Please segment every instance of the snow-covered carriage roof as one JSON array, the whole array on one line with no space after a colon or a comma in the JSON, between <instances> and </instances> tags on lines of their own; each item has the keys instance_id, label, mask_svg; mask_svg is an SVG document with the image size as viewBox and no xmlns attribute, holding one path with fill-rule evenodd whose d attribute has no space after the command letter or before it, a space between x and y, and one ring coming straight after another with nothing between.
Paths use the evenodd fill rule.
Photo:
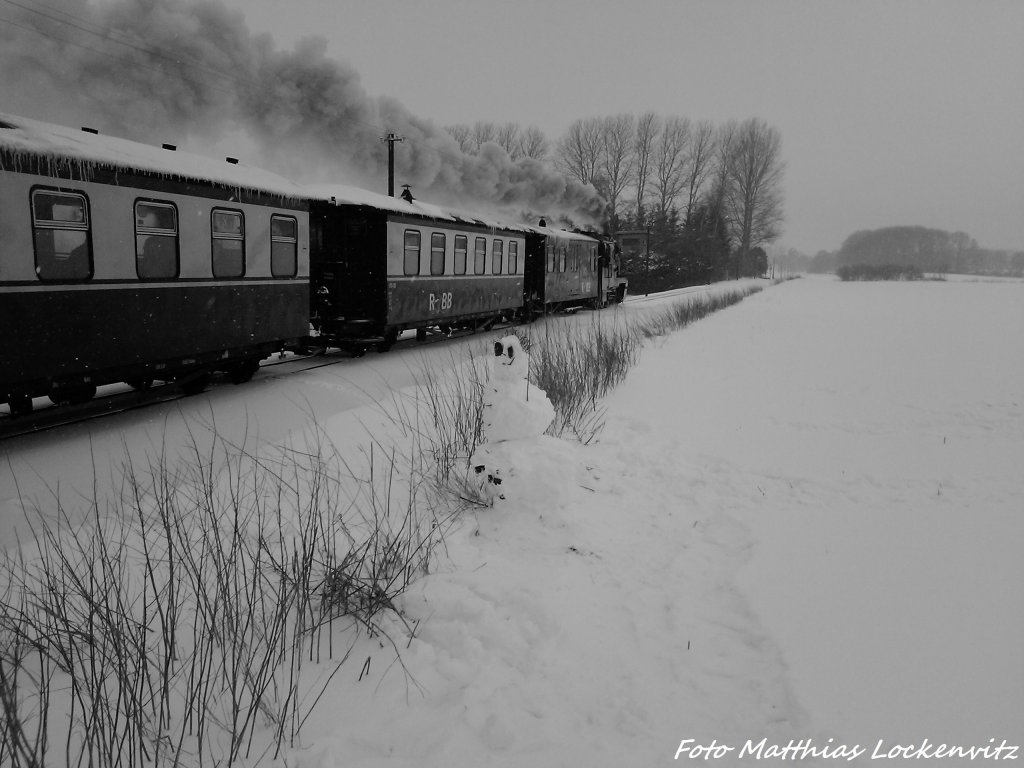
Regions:
<instances>
[{"instance_id":1,"label":"snow-covered carriage roof","mask_svg":"<svg viewBox=\"0 0 1024 768\"><path fill-rule=\"evenodd\" d=\"M589 242L595 242L596 236L573 231L554 228L529 225L523 225L519 228L529 232L545 235L553 235L562 238L573 240L579 240Z\"/></svg>"},{"instance_id":2,"label":"snow-covered carriage roof","mask_svg":"<svg viewBox=\"0 0 1024 768\"><path fill-rule=\"evenodd\" d=\"M349 205L366 206L389 212L418 215L444 221L450 221L524 233L532 233L546 235L553 235L570 239L593 241L592 237L570 231L500 220L492 216L480 215L447 207L425 203L418 199L409 202L400 197L393 197L361 188L339 184L319 184L306 186L306 194L312 199L331 203L337 205Z\"/></svg>"},{"instance_id":3,"label":"snow-covered carriage roof","mask_svg":"<svg viewBox=\"0 0 1024 768\"><path fill-rule=\"evenodd\" d=\"M16 170L20 159L36 158L50 162L57 168L67 165L80 170L86 175L95 170L104 169L141 172L169 178L206 182L225 188L267 193L285 198L303 198L303 189L293 181L262 169L176 150L172 150L115 137L0 113L0 153L13 156Z\"/></svg>"},{"instance_id":4,"label":"snow-covered carriage roof","mask_svg":"<svg viewBox=\"0 0 1024 768\"><path fill-rule=\"evenodd\" d=\"M361 188L340 184L319 184L306 186L306 193L310 198L339 205L358 205L401 214L412 214L436 219L477 225L494 229L523 230L521 225L442 206L426 203L416 198L410 202L400 197L393 197Z\"/></svg>"},{"instance_id":5,"label":"snow-covered carriage roof","mask_svg":"<svg viewBox=\"0 0 1024 768\"><path fill-rule=\"evenodd\" d=\"M144 173L175 179L205 182L221 187L269 194L289 199L329 201L338 204L362 205L388 211L517 232L551 235L572 239L591 240L588 236L554 228L533 226L415 200L411 202L349 185L337 184L302 185L266 170L248 165L160 147L8 114L0 112L0 167L18 171L21 161L35 158L51 163L55 171L71 167L87 177L93 171L103 169ZM4 157L13 158L13 169Z\"/></svg>"}]
</instances>

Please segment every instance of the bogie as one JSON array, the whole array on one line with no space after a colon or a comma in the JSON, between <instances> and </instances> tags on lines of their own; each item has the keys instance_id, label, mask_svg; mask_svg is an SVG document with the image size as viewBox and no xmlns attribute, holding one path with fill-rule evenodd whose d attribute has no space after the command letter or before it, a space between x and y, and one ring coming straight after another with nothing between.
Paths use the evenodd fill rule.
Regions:
<instances>
[{"instance_id":1,"label":"bogie","mask_svg":"<svg viewBox=\"0 0 1024 768\"><path fill-rule=\"evenodd\" d=\"M50 393L49 398L54 405L69 405L82 404L92 399L96 393L96 386L89 384L81 384L83 385L68 386L59 388Z\"/></svg>"}]
</instances>

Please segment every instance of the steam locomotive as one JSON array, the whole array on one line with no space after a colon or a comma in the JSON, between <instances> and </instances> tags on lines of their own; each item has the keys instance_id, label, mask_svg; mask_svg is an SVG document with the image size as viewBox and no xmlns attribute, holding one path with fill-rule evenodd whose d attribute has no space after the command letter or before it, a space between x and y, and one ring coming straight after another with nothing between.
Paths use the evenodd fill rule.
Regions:
<instances>
[{"instance_id":1,"label":"steam locomotive","mask_svg":"<svg viewBox=\"0 0 1024 768\"><path fill-rule=\"evenodd\" d=\"M46 395L57 404L90 400L99 385L123 381L142 389L157 381L175 381L187 393L202 391L217 371L240 383L254 376L261 360L277 350L335 346L360 354L368 348L388 349L403 331L450 333L457 329L485 329L502 320L530 320L542 313L578 307L598 308L623 299L627 282L619 276L614 243L597 235L498 222L410 199L394 198L347 186L308 187L230 158L220 161L98 134L0 114L0 329L0 399L15 416L32 411L32 398Z\"/></svg>"}]
</instances>

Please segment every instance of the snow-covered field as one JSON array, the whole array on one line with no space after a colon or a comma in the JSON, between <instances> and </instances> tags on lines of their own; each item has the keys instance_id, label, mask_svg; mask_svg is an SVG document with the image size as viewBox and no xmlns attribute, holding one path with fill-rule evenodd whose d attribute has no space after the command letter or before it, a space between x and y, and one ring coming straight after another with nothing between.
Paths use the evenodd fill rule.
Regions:
<instances>
[{"instance_id":1,"label":"snow-covered field","mask_svg":"<svg viewBox=\"0 0 1024 768\"><path fill-rule=\"evenodd\" d=\"M576 466L567 505L519 504L516 499L470 513L445 537L445 557L401 599L407 621L419 624L397 664L378 640L363 639L302 730L303 744L279 764L310 768L345 766L656 766L691 760L695 745L717 743L721 766L771 762L771 745L804 744L785 761L829 765L857 747L866 752L851 764L873 764L872 751L944 743L986 749L1024 742L1024 281L845 284L831 278L807 278L774 286L645 349L640 364L607 402L607 426L596 444L572 447ZM316 419L337 443L360 439L353 414L391 389L411 387L421 355L410 352L355 361L284 380L262 376L249 386L219 390L194 402L0 446L0 534L8 547L23 524L13 481L36 497L47 484L89 488L94 462L108 476L124 444L134 456L163 441L175 448L203 417L271 444ZM939 759L943 765L975 764L979 757ZM635 302L619 311L623 317L655 302Z\"/></svg>"}]
</instances>

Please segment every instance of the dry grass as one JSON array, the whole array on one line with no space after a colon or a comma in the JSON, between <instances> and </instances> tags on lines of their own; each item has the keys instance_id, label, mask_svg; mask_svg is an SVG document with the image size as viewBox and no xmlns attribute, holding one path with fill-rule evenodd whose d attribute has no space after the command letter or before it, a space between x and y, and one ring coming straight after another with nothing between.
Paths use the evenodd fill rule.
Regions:
<instances>
[{"instance_id":1,"label":"dry grass","mask_svg":"<svg viewBox=\"0 0 1024 768\"><path fill-rule=\"evenodd\" d=\"M276 756L296 739L305 720L363 632L391 642L380 616L428 565L447 527L407 475L398 483L395 456L371 450L367 467L353 468L320 439L301 449L283 450L273 458L255 457L213 435L204 447L194 438L189 460L173 464L159 455L142 467L128 460L117 499L91 501L88 519L76 525L55 493L46 523L36 523L33 545L15 551L3 565L0 586L0 764L17 768L54 763L107 766L249 764Z\"/></svg>"}]
</instances>

